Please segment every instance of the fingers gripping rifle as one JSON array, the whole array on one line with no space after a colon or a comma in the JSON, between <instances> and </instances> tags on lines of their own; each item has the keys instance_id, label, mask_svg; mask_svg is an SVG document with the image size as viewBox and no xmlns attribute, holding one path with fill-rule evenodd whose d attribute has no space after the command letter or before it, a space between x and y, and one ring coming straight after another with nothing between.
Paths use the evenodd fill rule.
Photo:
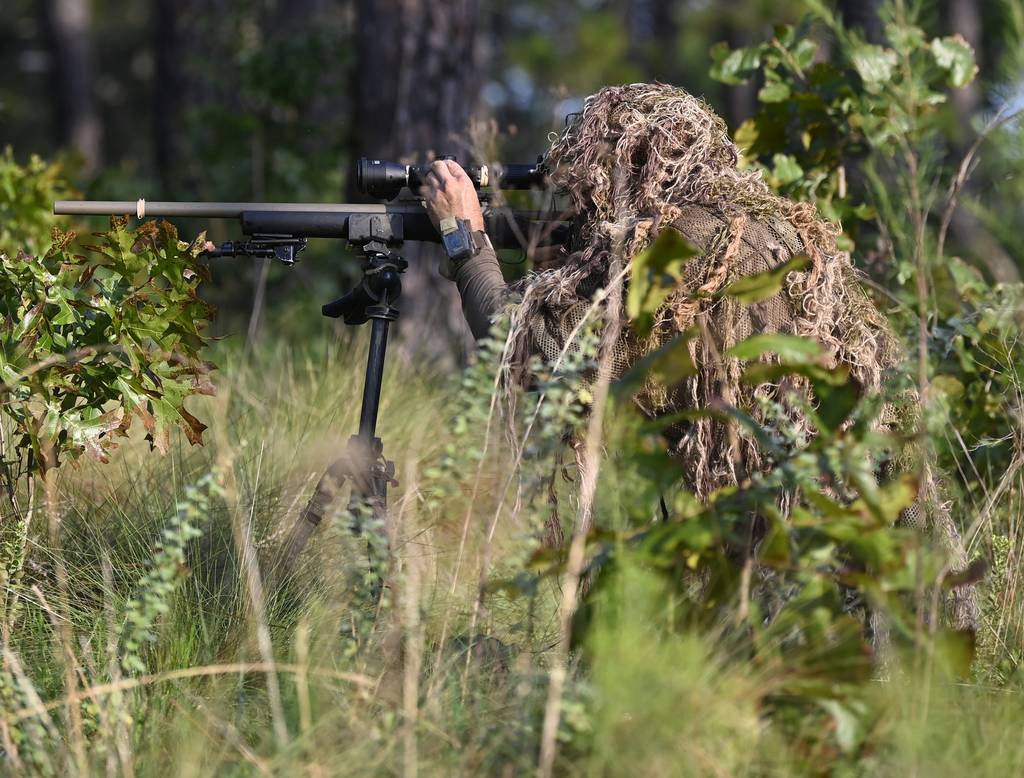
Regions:
<instances>
[{"instance_id":1,"label":"fingers gripping rifle","mask_svg":"<svg viewBox=\"0 0 1024 778\"><path fill-rule=\"evenodd\" d=\"M83 216L134 214L139 217L173 218L237 219L245 239L226 242L206 253L211 258L245 257L275 259L290 267L295 264L310 239L342 239L360 255L364 275L357 286L338 299L322 306L322 314L355 326L372 322L358 433L350 438L346 452L321 477L313 494L284 543L273 570L279 580L287 575L347 480L352 484L350 507L356 516L361 505L383 520L388 486L396 484L394 463L385 459L376 428L389 327L400 315L395 305L401 293L401 276L408 264L399 252L405 240L439 243L441 239L422 204L416 200L368 204L150 202L139 201L59 201L54 204L54 214ZM523 249L563 243L567 227L547 214L489 207L485 202L484 216L488 234L494 247ZM363 159L356 165L356 185L361 192L380 198L394 199L404 187L417 190L427 168ZM490 172L487 167L466 169L479 189L495 183L506 188L527 188L544 180L540 165L516 165Z\"/></svg>"}]
</instances>

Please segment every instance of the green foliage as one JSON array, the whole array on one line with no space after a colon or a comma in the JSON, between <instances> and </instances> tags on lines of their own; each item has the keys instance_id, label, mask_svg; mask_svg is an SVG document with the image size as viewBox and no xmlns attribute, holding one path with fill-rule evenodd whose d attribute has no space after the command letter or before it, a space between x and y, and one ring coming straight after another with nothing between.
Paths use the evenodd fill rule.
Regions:
<instances>
[{"instance_id":1,"label":"green foliage","mask_svg":"<svg viewBox=\"0 0 1024 778\"><path fill-rule=\"evenodd\" d=\"M26 165L20 165L14 158L13 150L7 146L0 155L0 254L16 257L20 251L35 255L43 253L50 246L50 230L55 220L52 214L53 201L65 198L69 195L69 189L62 176L60 166L54 163L48 163L34 155Z\"/></svg>"},{"instance_id":2,"label":"green foliage","mask_svg":"<svg viewBox=\"0 0 1024 778\"><path fill-rule=\"evenodd\" d=\"M849 753L857 751L876 714L867 703L868 681L873 674L872 619L884 613L895 645L931 652L932 639L914 628L922 580L935 580L943 560L925 549L917 532L892 528L902 511L914 501L917 491L913 478L878 482L874 464L897 443L872 430L878 401L852 402L846 394L821 392L812 413L818 432L810 441L790 429L784 409L767 407L772 422L763 426L737 408L690 411L691 416L713 412L735 423L739 436L756 440L770 465L765 473L754 473L738 488L723 488L702 505L684 491L677 491L662 522L650 522L651 483L671 482L677 466L666 453L660 433L663 425L630 421L625 408L612 412L614 434L607 447L621 454L604 465L615 469L614 488L606 498L627 509L624 525L596 532L587 549L597 576L579 624L585 641L600 622L598 614L607 587L616 587L623 571L637 567L655 575L667 593L660 598L664 616L654 640L666 640L689 631L717 636L721 654L750 661L772 684L759 692L761 705L785 731L787 719L801 720L823 709L834 724L822 733L793 732L790 737ZM735 347L741 354L760 355L775 347L793 362L779 366L779 378L805 375L797 368L815 364L817 348L786 337L757 336ZM960 653L935 653L937 663L950 674L965 673ZM818 367L815 380L841 385L842 372ZM749 546L751 534L762 538L754 550ZM789 504L789 519L783 517L781 504Z\"/></svg>"},{"instance_id":3,"label":"green foliage","mask_svg":"<svg viewBox=\"0 0 1024 778\"><path fill-rule=\"evenodd\" d=\"M741 277L722 290L722 294L736 299L743 304L747 305L765 300L777 294L781 289L789 273L798 271L806 268L809 262L807 256L800 255L792 258L772 269L764 272Z\"/></svg>"},{"instance_id":4,"label":"green foliage","mask_svg":"<svg viewBox=\"0 0 1024 778\"><path fill-rule=\"evenodd\" d=\"M30 719L21 725L10 729L10 741L17 750L20 758L38 775L48 777L57 775L51 755L55 745L51 736L42 722L37 719ZM16 710L30 703L35 696L35 689L17 678L6 665L0 672L0 707L4 710Z\"/></svg>"},{"instance_id":5,"label":"green foliage","mask_svg":"<svg viewBox=\"0 0 1024 778\"><path fill-rule=\"evenodd\" d=\"M587 637L592 672L589 740L591 772L600 775L752 775L754 764L768 761L772 733L763 728L758 703L769 680L758 673L739 673L711 642L695 632L673 626L675 590L664 586L663 577L638 562L625 562L594 598L594 628ZM711 741L722 745L711 752L699 744Z\"/></svg>"},{"instance_id":6,"label":"green foliage","mask_svg":"<svg viewBox=\"0 0 1024 778\"><path fill-rule=\"evenodd\" d=\"M630 282L626 302L626 308L634 329L642 337L648 335L654 323L654 317L661 305L682 279L686 262L698 254L698 249L676 230L667 229L661 231L653 244L635 257L631 261Z\"/></svg>"},{"instance_id":7,"label":"green foliage","mask_svg":"<svg viewBox=\"0 0 1024 778\"><path fill-rule=\"evenodd\" d=\"M736 424L740 436L756 439L771 465L766 472L753 474L738 488L721 489L704 505L677 488L661 521L651 522L651 506L679 476L661 435L664 425L679 423L679 418L643 424L627 408L618 406L609 413L610 437L601 481L609 484L599 513L622 516L618 526L602 525L587 543L592 582L576 627L598 680L621 690L605 700L619 716L634 703L619 700L623 687L611 681L618 672L659 673L663 665L636 656L609 668L606 644L662 646L666 658L687 644L688 634L717 635L718 657L735 657L752 663L758 675L772 682L748 690L784 731L788 720L803 721L823 711L832 724L817 732L794 732L789 736L814 748L835 748L846 753L857 752L877 713L867 704L868 680L874 671L870 614L885 614L896 644L930 652L930 639L916 629L914 611L921 580L934 580L943 560L924 550L919 534L892 527L916 496L916 483L905 479L878 483L872 463L894 442L873 431L877 401L851 404L846 396L822 394L814 412L819 434L809 440L788 428L784 409L768 407L773 423L761 425L737 408L690 411L691 416L713 412ZM817 345L785 337L757 336L737 346L738 353L760 355L776 347L793 361L781 368L779 377L801 375L796 368L816 364ZM520 577L506 585L534 592L543 578L561 573L564 561L540 551L529 567L535 579ZM664 590L649 607L640 592L621 600L616 591L640 570ZM950 673L965 672L955 659L938 652L935 660ZM611 760L623 744L595 743L595 751ZM817 380L838 383L843 373L818 367ZM779 506L800 496L785 519ZM627 629L615 619L629 620L632 613L641 620ZM604 612L609 602L617 602L614 619ZM754 550L749 547L751 533L763 537ZM684 685L695 676L668 674ZM707 726L728 726L729 713L720 720ZM602 726L597 736L619 737ZM644 606L657 616L639 617ZM650 752L663 759L664 745ZM658 741L653 731L645 743Z\"/></svg>"},{"instance_id":8,"label":"green foliage","mask_svg":"<svg viewBox=\"0 0 1024 778\"><path fill-rule=\"evenodd\" d=\"M989 483L1000 480L1018 455L1022 427L1018 409L1024 380L1024 349L1022 345L1024 290L1020 285L988 285L975 268L954 257L936 271L936 297L940 316L932 330L933 384L938 400L938 407L929 430L945 463L952 469L965 467L984 475L984 479L965 478L960 487L973 499L983 499ZM957 429L961 442L945 433L947 429Z\"/></svg>"},{"instance_id":9,"label":"green foliage","mask_svg":"<svg viewBox=\"0 0 1024 778\"><path fill-rule=\"evenodd\" d=\"M636 65L628 61L629 42L627 29L613 13L601 8L589 8L582 12L570 35L563 37L553 37L546 31L537 30L513 39L509 44L509 60L521 68L527 68L542 83L561 83L578 93L585 93L603 84L635 81L641 76Z\"/></svg>"},{"instance_id":10,"label":"green foliage","mask_svg":"<svg viewBox=\"0 0 1024 778\"><path fill-rule=\"evenodd\" d=\"M480 342L472 363L458 377L456 399L449 422L451 435L437 464L426 471L425 475L430 484L429 492L431 506L438 509L456 496L464 482L471 479L484 458L487 432L495 426L493 397L495 390L495 373L505 346L505 327L497 323L489 335Z\"/></svg>"},{"instance_id":11,"label":"green foliage","mask_svg":"<svg viewBox=\"0 0 1024 778\"><path fill-rule=\"evenodd\" d=\"M1021 394L1020 290L992 287L960 259L934 258L936 213L927 212L922 249L928 278L928 377L941 414L928 409L928 429L947 466L958 457L974 504L957 502L957 518L990 524L994 575L976 673L1003 691L961 683L972 654L965 637L937 628L928 611L944 559L893 522L918 493L914 477L880 478L881 460L906 443L875 432L881 398L861 398L843 370L823 365L818 344L783 334L756 334L728 351L747 362L745 381L814 387L813 437L774 402L762 398L759 419L724 403L650 423L633 414L629 399L651 378L670 385L693 373L690 330L635 366L614 387L587 560L590 586L576 624L577 645L563 700L559 771L601 774L940 774L957 768L982 775L1019 775L1020 606L1014 570L1020 558L1019 482L1009 476L1021 450L1014 406ZM230 542L229 520L211 508L217 480L210 462L235 453L171 448L171 465L139 455L116 493L85 464L69 474L61 500L72 507L62 529L74 586L68 615L76 640L64 647L44 603L25 604L0 672L3 728L29 772L71 773L75 745L83 746L88 771L161 772L172 761L182 773L306 772L520 774L534 769L552 646L550 601L557 598L564 548L538 549L539 525L561 480L566 437L578 439L590 405L597 333L586 327L558 366L534 364L534 390L518 398L515 424L500 416L494 371L505 342L499 330L454 389L442 394L400 366L384 387L406 412L385 415L383 435L407 488L395 511L399 541L382 550L376 526L354 541L362 561L339 555L337 527L326 527L303 599L251 614ZM943 167L941 95L973 76L970 52L957 38L934 38L891 16L888 46L872 46L841 30L820 6L816 13L838 36L834 63L817 62L813 30L783 27L769 44L715 53L717 75L728 84L757 78L761 111L744 131L759 145L755 162L779 191L818 202L865 249L883 238L882 278L916 281L911 182L929 199ZM204 337L181 322L195 289L193 254L163 227L104 235L82 295L48 289L67 272L74 290L84 274L69 246L50 245L47 214L38 211L17 244L37 240L29 289L45 302L51 346L61 381L41 387L60 400L83 387L81 362L115 381L102 409L127 408L115 430L66 445L104 458L124 418L158 414L152 402L176 368L158 360L162 349L198 356ZM225 373L235 392L220 419L228 439L267 442L267 476L242 453L235 462L261 544L269 545L309 489L308 479L354 423L360 386L326 350L296 361L283 344L270 360L240 361ZM757 441L766 469L700 503L680 488L663 432L709 414L730 422L740 442ZM124 704L100 693L86 710L85 734L75 734L59 658L79 654L75 669L85 684L102 690L115 670L161 674L251 655L249 635L257 620L270 626L282 690L279 715L262 672L211 671L211 678L149 683L131 691L132 736L117 733ZM631 70L626 30L587 4L592 20L568 56L549 41L524 38L520 55L546 74L566 71L575 87ZM296 83L296 104L314 81L305 62L278 69L299 51L285 45L246 57L248 100L281 132L291 127L289 84ZM680 276L689 248L657 245L639 261L626 306L641 333ZM885 615L895 654L910 652L896 681L880 680L869 614ZM406 576L375 605L360 593L389 555L396 566L426 565L415 590ZM798 264L731 285L723 294L746 305L771 296ZM179 295L166 330L124 310L156 290ZM108 318L96 334L131 341L74 363L65 358ZM466 558L482 560L463 597L453 550L467 533ZM213 133L209 154L260 126L244 120ZM103 653L103 610L127 621L110 657ZM119 582L100 582L89 564L110 549ZM9 291L25 270L9 260L8 327L22 324ZM182 398L206 383L199 372L173 374ZM271 160L270 189L291 169L285 152ZM469 612L478 632L445 642ZM183 552L201 518L207 528L201 549ZM60 608L44 564L34 583ZM270 717L285 717L286 741L268 738ZM117 378L131 374L142 382L133 394L119 391ZM24 714L40 698L66 713ZM904 307L917 303L915 288L892 290ZM31 387L26 360L10 388ZM119 261L129 278L101 285ZM92 297L116 294L116 303L97 309ZM483 585L494 574L508 574L506 586ZM177 496L178 476L199 486ZM127 613L111 608L129 590ZM26 409L46 413L23 390ZM920 167L908 174L908 145ZM237 151L219 157L226 171ZM427 522L409 519L425 506ZM580 55L596 61L572 69Z\"/></svg>"},{"instance_id":12,"label":"green foliage","mask_svg":"<svg viewBox=\"0 0 1024 778\"><path fill-rule=\"evenodd\" d=\"M948 100L948 89L965 87L977 72L971 47L958 35L930 39L922 28L888 5L882 8L888 47L867 43L857 32L845 29L825 6L814 1L813 10L799 25L779 25L770 41L734 50L720 43L712 51L712 76L725 83L737 84L763 78L757 112L737 129L736 138L750 165L763 171L768 182L786 196L814 202L825 217L844 225L847 249L863 235L862 223L876 219L880 191L866 191L861 177L853 174L857 165L877 165L910 147L926 149L941 133L943 116L939 108ZM822 60L815 24L825 24L839 43L839 57Z\"/></svg>"},{"instance_id":13,"label":"green foliage","mask_svg":"<svg viewBox=\"0 0 1024 778\"><path fill-rule=\"evenodd\" d=\"M171 597L181 580L186 561L185 551L188 543L203 534L197 525L207 519L211 496L223 496L223 490L215 471L204 475L196 485L186 487L184 498L177 504L175 514L161 532L161 537L145 572L138 582L133 597L126 602L124 616L125 624L121 637L121 665L125 671L132 674L145 672L147 668L143 655L144 647L156 640L155 630L158 620L169 612Z\"/></svg>"},{"instance_id":14,"label":"green foliage","mask_svg":"<svg viewBox=\"0 0 1024 778\"><path fill-rule=\"evenodd\" d=\"M972 500L980 499L1012 465L1019 446L1020 345L1020 285L992 285L964 259L949 255L948 223L956 207L979 213L978 206L964 199L963 181L956 182L959 164L948 129L950 92L969 85L977 73L972 50L961 36L932 37L905 3L883 4L886 45L869 44L855 31L847 30L824 4L813 2L810 14L797 26L779 26L768 42L734 50L718 46L712 73L727 84L762 79L759 110L735 134L749 161L782 194L814 202L824 216L842 223L846 244L885 286L888 298L901 304L893 323L909 335L924 316L927 325L910 336L927 348L918 367L939 403L924 410L928 447L933 447L944 470L959 475L959 488ZM1011 171L1017 154L1009 141L1016 119L1004 129L994 128L997 153ZM960 247L983 269L989 264L985 243ZM830 60L819 59L821 27L833 37L837 48ZM1009 246L1016 241L995 218L982 217ZM1009 15L1012 47L1024 32L1018 13Z\"/></svg>"},{"instance_id":15,"label":"green foliage","mask_svg":"<svg viewBox=\"0 0 1024 778\"><path fill-rule=\"evenodd\" d=\"M344 82L326 62L343 71L352 57L347 41L333 23L300 30L275 30L265 38L253 35L233 39L226 26L206 33L224 39L219 44L230 51L221 68L208 69L212 76L208 89L216 89L223 98L195 106L185 117L179 132L187 142L181 144L180 153L205 171L206 200L248 199L310 201L337 197L342 188L344 166L337 164L346 140L345 125L330 124L332 130L324 131L324 118L346 101ZM269 9L238 5L233 11L241 27L252 31ZM183 189L187 179L178 164L171 172L173 185ZM238 176L240 167L252 175ZM345 121L344 112L335 118Z\"/></svg>"},{"instance_id":16,"label":"green foliage","mask_svg":"<svg viewBox=\"0 0 1024 778\"><path fill-rule=\"evenodd\" d=\"M375 614L356 591L337 522L325 526L312 552L303 600L272 603L267 610L289 738L283 746L273 740L264 672L216 671L216 664L258 660L251 647L244 579L233 563L232 517L212 500L202 519L203 539L190 545L166 614L154 621L143 655L149 676L210 670L208 678L181 677L95 698L97 724L83 735L89 767L103 773L108 760L157 774L171 761L192 775L249 774L258 758L285 772L397 773L414 759L421 774L527 774L535 768L551 644L549 578L516 611L496 592L488 593L478 628L509 657L505 661L457 650L439 640L444 619L465 643L462 613L470 613L478 593L471 573L467 592L447 597L462 520L470 515L469 558L492 516L490 493L483 489L472 506L446 501L421 516L414 532L393 547L400 562L431 565L421 584L419 631L403 622L405 589ZM708 765L738 775L820 775L822 771L906 775L915 763L940 773L951 765L976 767L979 775L1018 775L1022 761L1013 736L1021 725L1016 696L950 682L945 675L853 683L849 677L866 665L863 637L823 626L753 650L747 622L733 628L727 601L715 606L727 617L716 622L703 607L693 629L698 573L687 571L692 588L624 546L598 578L589 624L567 684L557 772L706 775ZM152 543L167 528L174 504L188 501L181 483L197 485L225 454L234 460L241 510L252 511L256 545L273 544L320 472L358 416L360 372L345 370L355 349L316 342L304 354L285 341L247 361L227 343L216 344L231 408L217 419L232 441L250 441L245 449L173 447L167 458L150 456L141 444L121 447L125 468L91 465L66 471L59 498L72 509L62 527L73 586L70 605L84 686L101 689L111 680L102 624L109 599L118 624L152 562ZM667 494L673 525L701 512L657 479L675 476L656 430L631 428L634 417L621 405L610 414L624 429L610 438L594 543L608 542L607 527L623 533L659 526L658 494ZM57 632L35 600L28 600L11 647L27 676L12 680L17 694L4 713L24 710L35 698L61 706L49 715L21 719L9 728L63 774L68 771L71 730L67 722ZM461 399L422 380L406 365L396 363L384 386L384 406L407 410L382 416L382 435L404 478L438 460L449 429L436 421ZM835 586L823 569L824 594L786 607L802 620L827 625ZM518 520L499 524L493 562L520 570ZM403 749L403 701L416 698L418 757ZM422 504L413 491L392 515L409 520ZM360 619L368 621L358 651L348 651L347 636ZM114 582L106 584L97 570L102 554L110 555ZM529 601L536 611L533 636L521 625ZM118 735L119 710L130 716L123 741ZM761 583L753 577L752 605L760 608ZM52 604L54 583L44 577L38 583ZM874 520L847 523L850 536ZM487 465L508 474L508 458ZM701 572L712 559L709 551L698 558ZM418 695L403 697L403 678ZM840 684L827 683L844 666ZM780 447L788 435L779 423ZM31 748L19 754L30 765Z\"/></svg>"},{"instance_id":17,"label":"green foliage","mask_svg":"<svg viewBox=\"0 0 1024 778\"><path fill-rule=\"evenodd\" d=\"M3 413L14 425L16 453L30 454L41 467L55 467L64 456L76 457L83 452L103 461L117 436L125 434L136 416L143 422L153 446L166 453L171 428L181 426L192 443L199 443L205 426L183 407L189 395L213 391L205 376L212 367L199 356L208 339L202 334L211 310L195 293L204 272L196 258L203 244L202 235L190 244L179 240L170 223L148 223L130 232L124 220L113 220L110 231L95 235L96 244L77 254L73 242L75 235L54 230L51 245L40 255L0 256L0 313L5 318L0 333L0 377L3 381Z\"/></svg>"},{"instance_id":18,"label":"green foliage","mask_svg":"<svg viewBox=\"0 0 1024 778\"><path fill-rule=\"evenodd\" d=\"M806 338L778 333L754 335L730 348L727 352L727 356L732 356L744 360L753 360L768 353L774 353L786 361L798 362L821 357L821 346L812 340Z\"/></svg>"}]
</instances>

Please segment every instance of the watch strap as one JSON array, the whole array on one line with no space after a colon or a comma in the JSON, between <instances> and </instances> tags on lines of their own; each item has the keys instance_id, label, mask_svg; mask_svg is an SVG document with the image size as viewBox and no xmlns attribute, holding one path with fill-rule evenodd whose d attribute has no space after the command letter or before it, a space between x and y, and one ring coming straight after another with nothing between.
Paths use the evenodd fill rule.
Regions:
<instances>
[{"instance_id":1,"label":"watch strap","mask_svg":"<svg viewBox=\"0 0 1024 778\"><path fill-rule=\"evenodd\" d=\"M489 238L486 232L482 230L475 230L470 233L476 250L476 254L478 254L486 248L493 250L493 247Z\"/></svg>"}]
</instances>

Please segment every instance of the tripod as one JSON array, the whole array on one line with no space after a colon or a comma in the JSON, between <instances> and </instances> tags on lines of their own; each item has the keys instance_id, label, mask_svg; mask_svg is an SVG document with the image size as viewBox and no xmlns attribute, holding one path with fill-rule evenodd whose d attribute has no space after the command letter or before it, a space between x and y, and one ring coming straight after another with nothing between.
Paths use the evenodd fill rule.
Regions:
<instances>
[{"instance_id":1,"label":"tripod","mask_svg":"<svg viewBox=\"0 0 1024 778\"><path fill-rule=\"evenodd\" d=\"M353 528L356 533L363 531L358 518L361 511L369 510L377 525L383 520L386 509L388 485L396 485L394 463L383 457L383 443L376 433L389 327L400 315L394 305L401 293L401 276L408 264L397 252L402 242L402 217L394 215L370 215L350 218L348 243L361 252L363 276L358 285L336 300L321 307L324 316L342 319L346 325L357 326L370 322L371 329L358 432L348 440L345 454L331 465L320 479L313 494L284 542L275 570L278 576L290 574L300 555L346 481L352 484L348 508L356 520Z\"/></svg>"}]
</instances>

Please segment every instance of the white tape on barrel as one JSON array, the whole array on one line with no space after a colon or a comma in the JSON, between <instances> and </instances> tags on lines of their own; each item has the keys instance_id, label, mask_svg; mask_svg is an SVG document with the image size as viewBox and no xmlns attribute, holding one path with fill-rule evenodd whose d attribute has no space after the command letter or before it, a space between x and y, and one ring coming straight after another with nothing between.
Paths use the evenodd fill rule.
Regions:
<instances>
[{"instance_id":1,"label":"white tape on barrel","mask_svg":"<svg viewBox=\"0 0 1024 778\"><path fill-rule=\"evenodd\" d=\"M140 198L137 202L137 219L142 220L145 215L145 198Z\"/></svg>"}]
</instances>

